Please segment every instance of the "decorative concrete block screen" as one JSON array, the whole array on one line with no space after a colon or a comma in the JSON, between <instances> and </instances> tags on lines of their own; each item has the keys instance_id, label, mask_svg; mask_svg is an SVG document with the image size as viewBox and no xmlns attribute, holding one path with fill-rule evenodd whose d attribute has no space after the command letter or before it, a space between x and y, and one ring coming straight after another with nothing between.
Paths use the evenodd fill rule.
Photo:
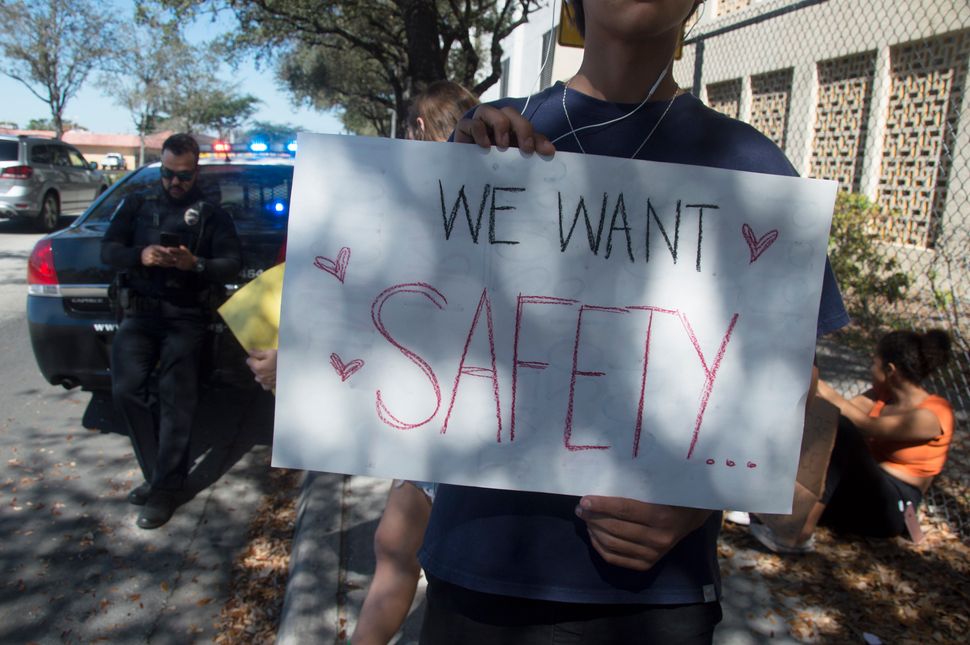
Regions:
<instances>
[{"instance_id":1,"label":"decorative concrete block screen","mask_svg":"<svg viewBox=\"0 0 970 645\"><path fill-rule=\"evenodd\" d=\"M751 82L752 103L750 123L766 135L781 148L785 147L791 97L793 70L788 69L752 77Z\"/></svg>"},{"instance_id":2,"label":"decorative concrete block screen","mask_svg":"<svg viewBox=\"0 0 970 645\"><path fill-rule=\"evenodd\" d=\"M861 185L868 119L871 109L873 80L876 57L875 51L864 53L818 63L818 96L814 129L815 136L812 149L812 162L810 174L816 177L826 177L838 181L842 190L859 191Z\"/></svg>"},{"instance_id":3,"label":"decorative concrete block screen","mask_svg":"<svg viewBox=\"0 0 970 645\"><path fill-rule=\"evenodd\" d=\"M967 59L970 54L970 33L964 31L895 46L891 50L891 81L878 198L894 215L885 220L882 237L892 242L930 249L934 244L945 206L950 169L967 74Z\"/></svg>"},{"instance_id":4,"label":"decorative concrete block screen","mask_svg":"<svg viewBox=\"0 0 970 645\"><path fill-rule=\"evenodd\" d=\"M717 14L720 16L725 16L742 10L747 8L752 4L752 0L720 0L718 3Z\"/></svg>"},{"instance_id":5,"label":"decorative concrete block screen","mask_svg":"<svg viewBox=\"0 0 970 645\"><path fill-rule=\"evenodd\" d=\"M719 83L709 86L707 92L709 106L724 114L733 118L738 118L740 111L741 90L742 88L741 79L736 79Z\"/></svg>"}]
</instances>

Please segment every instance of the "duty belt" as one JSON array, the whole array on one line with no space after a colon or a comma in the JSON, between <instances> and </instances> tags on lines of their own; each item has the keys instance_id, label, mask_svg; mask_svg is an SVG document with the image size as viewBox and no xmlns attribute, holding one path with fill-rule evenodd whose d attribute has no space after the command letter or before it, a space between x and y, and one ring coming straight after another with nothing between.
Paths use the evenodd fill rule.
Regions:
<instances>
[{"instance_id":1,"label":"duty belt","mask_svg":"<svg viewBox=\"0 0 970 645\"><path fill-rule=\"evenodd\" d=\"M129 291L127 305L124 301L124 296L122 296L122 306L126 314L135 314L154 313L160 310L164 304L168 304L174 307L187 308L201 308L206 304L208 297L206 290L185 298L175 300L141 295L133 292Z\"/></svg>"}]
</instances>

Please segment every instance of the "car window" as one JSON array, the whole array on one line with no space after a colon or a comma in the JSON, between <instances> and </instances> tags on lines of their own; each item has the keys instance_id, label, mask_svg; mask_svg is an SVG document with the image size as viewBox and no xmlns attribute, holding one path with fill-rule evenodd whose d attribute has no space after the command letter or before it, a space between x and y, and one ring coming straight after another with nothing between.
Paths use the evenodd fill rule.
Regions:
<instances>
[{"instance_id":1,"label":"car window","mask_svg":"<svg viewBox=\"0 0 970 645\"><path fill-rule=\"evenodd\" d=\"M108 223L118 206L124 198L133 193L157 186L159 181L159 167L147 167L130 175L126 179L112 187L100 202L91 210L83 220L84 224L97 223Z\"/></svg>"},{"instance_id":2,"label":"car window","mask_svg":"<svg viewBox=\"0 0 970 645\"><path fill-rule=\"evenodd\" d=\"M51 150L49 145L34 145L30 152L30 163L35 164L51 164Z\"/></svg>"},{"instance_id":3,"label":"car window","mask_svg":"<svg viewBox=\"0 0 970 645\"><path fill-rule=\"evenodd\" d=\"M213 199L217 199L221 205L232 217L239 233L276 230L285 231L288 213L293 171L292 166L277 165L228 165L224 166L202 166L199 180L201 189Z\"/></svg>"},{"instance_id":4,"label":"car window","mask_svg":"<svg viewBox=\"0 0 970 645\"><path fill-rule=\"evenodd\" d=\"M0 161L17 161L19 158L19 141L3 140L0 143Z\"/></svg>"},{"instance_id":5,"label":"car window","mask_svg":"<svg viewBox=\"0 0 970 645\"><path fill-rule=\"evenodd\" d=\"M78 151L71 149L67 149L68 154L70 161L71 166L79 168L88 168L89 166L85 159L83 157Z\"/></svg>"},{"instance_id":6,"label":"car window","mask_svg":"<svg viewBox=\"0 0 970 645\"><path fill-rule=\"evenodd\" d=\"M285 231L288 214L293 170L292 166L280 165L228 165L222 166L204 165L200 167L199 187L209 199L220 204L232 216L237 229L241 233ZM83 223L107 223L124 197L134 192L156 187L159 181L159 167L144 167L115 187L88 214Z\"/></svg>"},{"instance_id":7,"label":"car window","mask_svg":"<svg viewBox=\"0 0 970 645\"><path fill-rule=\"evenodd\" d=\"M62 146L54 145L50 147L54 165L59 166L70 166L70 161L67 155L67 149Z\"/></svg>"}]
</instances>

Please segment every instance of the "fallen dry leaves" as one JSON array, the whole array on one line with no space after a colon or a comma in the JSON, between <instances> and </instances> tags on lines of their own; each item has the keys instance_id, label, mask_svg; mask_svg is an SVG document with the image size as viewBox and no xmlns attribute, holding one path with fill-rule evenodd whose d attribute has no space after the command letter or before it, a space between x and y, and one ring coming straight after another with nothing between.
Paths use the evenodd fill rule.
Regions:
<instances>
[{"instance_id":1,"label":"fallen dry leaves","mask_svg":"<svg viewBox=\"0 0 970 645\"><path fill-rule=\"evenodd\" d=\"M221 610L214 641L221 645L244 643L274 643L289 571L289 561L296 516L296 507L301 471L273 469L270 475L268 491L263 497L248 532L248 544L233 563L228 600Z\"/></svg>"},{"instance_id":2,"label":"fallen dry leaves","mask_svg":"<svg viewBox=\"0 0 970 645\"><path fill-rule=\"evenodd\" d=\"M793 637L803 642L863 642L863 633L875 634L885 643L947 643L964 642L970 621L970 547L943 519L923 516L921 523L926 537L918 546L903 538L875 539L834 534L825 528L816 530L816 553L800 556L781 556L764 551L743 527L725 523L719 553L725 562L724 576L731 575L730 560L739 550L747 550L754 562L752 566L766 582Z\"/></svg>"},{"instance_id":3,"label":"fallen dry leaves","mask_svg":"<svg viewBox=\"0 0 970 645\"><path fill-rule=\"evenodd\" d=\"M948 495L951 505L950 519L958 524L964 539L943 516L920 514L925 540L917 546L903 538L877 539L837 535L822 527L816 533L816 552L803 556L781 556L765 552L743 527L725 523L718 549L725 577L735 570L758 573L778 601L774 610L786 621L790 636L802 642L864 642L864 634L875 635L884 643L965 643L970 624L970 546L966 541L968 488L959 480L942 478L933 485ZM296 510L300 471L273 469L269 487L249 528L249 543L233 564L229 599L221 611L215 643L274 643L286 587ZM737 559L743 564L733 564L740 551L749 557Z\"/></svg>"}]
</instances>

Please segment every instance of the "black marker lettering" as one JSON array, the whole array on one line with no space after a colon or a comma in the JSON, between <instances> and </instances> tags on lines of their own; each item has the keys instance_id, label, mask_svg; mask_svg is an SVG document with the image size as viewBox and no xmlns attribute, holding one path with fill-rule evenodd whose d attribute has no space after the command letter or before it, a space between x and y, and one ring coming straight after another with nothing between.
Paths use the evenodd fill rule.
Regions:
<instances>
[{"instance_id":1,"label":"black marker lettering","mask_svg":"<svg viewBox=\"0 0 970 645\"><path fill-rule=\"evenodd\" d=\"M520 187L495 187L492 192L491 205L489 217L489 244L518 244L519 241L497 240L495 236L495 215L496 211L515 210L515 206L496 206L496 196L500 191L511 192L523 192L527 189Z\"/></svg>"}]
</instances>

